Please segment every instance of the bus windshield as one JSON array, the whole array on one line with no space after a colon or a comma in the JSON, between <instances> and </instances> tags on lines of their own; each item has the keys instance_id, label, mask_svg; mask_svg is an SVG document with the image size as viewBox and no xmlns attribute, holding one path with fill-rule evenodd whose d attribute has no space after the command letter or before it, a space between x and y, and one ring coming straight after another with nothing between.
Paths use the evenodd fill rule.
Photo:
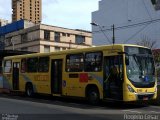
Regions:
<instances>
[{"instance_id":1,"label":"bus windshield","mask_svg":"<svg viewBox=\"0 0 160 120\"><path fill-rule=\"evenodd\" d=\"M134 48L132 52L128 50L126 57L126 59L127 63L126 61L127 76L128 78L132 83L135 87L153 87L155 82L155 74L154 61L151 53L146 51L150 49L147 49L144 53L145 48L141 49L143 48ZM143 50L143 54L142 52Z\"/></svg>"}]
</instances>

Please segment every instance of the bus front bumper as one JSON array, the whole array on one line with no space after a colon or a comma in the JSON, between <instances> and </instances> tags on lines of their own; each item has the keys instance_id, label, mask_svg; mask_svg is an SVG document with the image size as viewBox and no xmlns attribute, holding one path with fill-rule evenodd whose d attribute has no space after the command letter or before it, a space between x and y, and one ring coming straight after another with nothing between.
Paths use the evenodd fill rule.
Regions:
<instances>
[{"instance_id":1,"label":"bus front bumper","mask_svg":"<svg viewBox=\"0 0 160 120\"><path fill-rule=\"evenodd\" d=\"M142 101L146 101L156 99L157 95L157 93L155 92L152 92L148 93L129 93L125 94L124 99L124 101L128 102L127 101L129 102L130 101L140 101L138 100Z\"/></svg>"}]
</instances>

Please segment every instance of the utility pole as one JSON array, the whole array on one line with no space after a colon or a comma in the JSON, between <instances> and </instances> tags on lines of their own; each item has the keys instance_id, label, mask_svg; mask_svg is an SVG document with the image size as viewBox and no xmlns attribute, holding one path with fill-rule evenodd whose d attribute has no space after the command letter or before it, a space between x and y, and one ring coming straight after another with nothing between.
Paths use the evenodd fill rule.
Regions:
<instances>
[{"instance_id":1,"label":"utility pole","mask_svg":"<svg viewBox=\"0 0 160 120\"><path fill-rule=\"evenodd\" d=\"M115 28L114 23L112 27L113 34L112 41L114 46L115 42Z\"/></svg>"}]
</instances>

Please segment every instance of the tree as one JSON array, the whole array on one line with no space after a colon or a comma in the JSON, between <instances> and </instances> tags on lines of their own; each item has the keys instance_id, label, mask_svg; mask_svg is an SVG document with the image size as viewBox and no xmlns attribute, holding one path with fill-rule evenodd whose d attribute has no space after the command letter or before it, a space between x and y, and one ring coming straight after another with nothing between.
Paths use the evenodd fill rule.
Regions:
<instances>
[{"instance_id":1,"label":"tree","mask_svg":"<svg viewBox=\"0 0 160 120\"><path fill-rule=\"evenodd\" d=\"M143 36L141 40L138 42L137 41L137 45L145 46L150 48L153 49L156 47L156 42L158 41L154 40L153 40L147 37L148 36Z\"/></svg>"}]
</instances>

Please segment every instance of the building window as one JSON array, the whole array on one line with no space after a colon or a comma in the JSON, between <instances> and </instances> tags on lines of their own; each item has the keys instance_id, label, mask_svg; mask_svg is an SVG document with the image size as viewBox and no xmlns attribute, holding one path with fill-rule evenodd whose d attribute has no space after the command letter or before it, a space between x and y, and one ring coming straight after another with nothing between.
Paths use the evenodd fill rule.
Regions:
<instances>
[{"instance_id":1,"label":"building window","mask_svg":"<svg viewBox=\"0 0 160 120\"><path fill-rule=\"evenodd\" d=\"M66 36L66 33L62 33L62 36Z\"/></svg>"},{"instance_id":2,"label":"building window","mask_svg":"<svg viewBox=\"0 0 160 120\"><path fill-rule=\"evenodd\" d=\"M12 40L12 37L8 37L10 38L7 38L5 42L5 46L9 46L12 45L11 38Z\"/></svg>"},{"instance_id":3,"label":"building window","mask_svg":"<svg viewBox=\"0 0 160 120\"><path fill-rule=\"evenodd\" d=\"M20 49L23 51L28 51L28 48L26 47Z\"/></svg>"},{"instance_id":4,"label":"building window","mask_svg":"<svg viewBox=\"0 0 160 120\"><path fill-rule=\"evenodd\" d=\"M88 72L97 72L102 70L102 59L103 57L102 52L94 52L92 53L86 53L85 56L85 66L84 64L85 68L85 71Z\"/></svg>"},{"instance_id":5,"label":"building window","mask_svg":"<svg viewBox=\"0 0 160 120\"><path fill-rule=\"evenodd\" d=\"M39 65L38 72L48 72L49 70L49 57L40 57L39 60Z\"/></svg>"},{"instance_id":6,"label":"building window","mask_svg":"<svg viewBox=\"0 0 160 120\"><path fill-rule=\"evenodd\" d=\"M55 47L55 51L60 51L60 47Z\"/></svg>"},{"instance_id":7,"label":"building window","mask_svg":"<svg viewBox=\"0 0 160 120\"><path fill-rule=\"evenodd\" d=\"M38 66L38 58L30 58L28 59L27 60L27 71L30 72L37 72Z\"/></svg>"},{"instance_id":8,"label":"building window","mask_svg":"<svg viewBox=\"0 0 160 120\"><path fill-rule=\"evenodd\" d=\"M27 33L23 34L21 36L21 42L23 43L28 41L27 38L28 40Z\"/></svg>"},{"instance_id":9,"label":"building window","mask_svg":"<svg viewBox=\"0 0 160 120\"><path fill-rule=\"evenodd\" d=\"M86 43L85 42L85 36L78 35L74 36L76 37L75 43L78 44Z\"/></svg>"},{"instance_id":10,"label":"building window","mask_svg":"<svg viewBox=\"0 0 160 120\"><path fill-rule=\"evenodd\" d=\"M60 33L59 32L55 32L55 37L54 38L56 42L60 42Z\"/></svg>"},{"instance_id":11,"label":"building window","mask_svg":"<svg viewBox=\"0 0 160 120\"><path fill-rule=\"evenodd\" d=\"M62 50L66 50L68 48L64 48L63 46Z\"/></svg>"},{"instance_id":12,"label":"building window","mask_svg":"<svg viewBox=\"0 0 160 120\"><path fill-rule=\"evenodd\" d=\"M44 53L46 53L50 52L50 46L44 46Z\"/></svg>"},{"instance_id":13,"label":"building window","mask_svg":"<svg viewBox=\"0 0 160 120\"><path fill-rule=\"evenodd\" d=\"M44 30L44 39L46 40L50 40L50 31L46 30Z\"/></svg>"},{"instance_id":14,"label":"building window","mask_svg":"<svg viewBox=\"0 0 160 120\"><path fill-rule=\"evenodd\" d=\"M70 34L67 34L67 37L70 37Z\"/></svg>"},{"instance_id":15,"label":"building window","mask_svg":"<svg viewBox=\"0 0 160 120\"><path fill-rule=\"evenodd\" d=\"M76 54L72 55L67 55L66 60L66 71L69 72L82 72L83 70L84 63L84 59L83 54Z\"/></svg>"}]
</instances>

